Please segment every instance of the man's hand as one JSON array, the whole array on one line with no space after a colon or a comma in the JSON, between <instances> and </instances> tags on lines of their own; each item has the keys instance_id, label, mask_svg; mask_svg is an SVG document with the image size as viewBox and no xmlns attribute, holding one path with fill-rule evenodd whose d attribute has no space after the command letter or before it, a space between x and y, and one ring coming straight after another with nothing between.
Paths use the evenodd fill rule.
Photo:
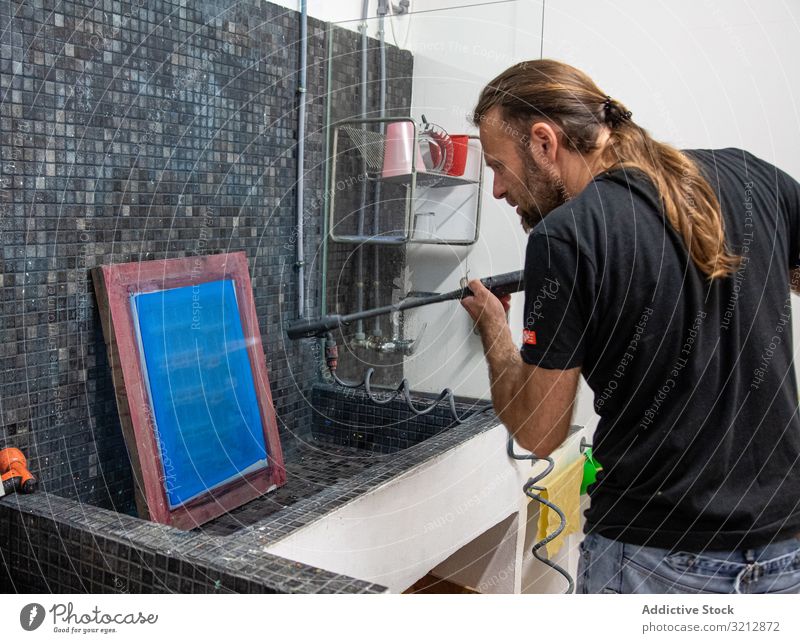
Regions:
<instances>
[{"instance_id":1,"label":"man's hand","mask_svg":"<svg viewBox=\"0 0 800 643\"><path fill-rule=\"evenodd\" d=\"M462 299L461 303L475 322L482 335L487 332L501 328L507 324L506 314L509 310L511 295L506 295L501 298L496 297L479 279L474 279L467 284L474 295Z\"/></svg>"}]
</instances>

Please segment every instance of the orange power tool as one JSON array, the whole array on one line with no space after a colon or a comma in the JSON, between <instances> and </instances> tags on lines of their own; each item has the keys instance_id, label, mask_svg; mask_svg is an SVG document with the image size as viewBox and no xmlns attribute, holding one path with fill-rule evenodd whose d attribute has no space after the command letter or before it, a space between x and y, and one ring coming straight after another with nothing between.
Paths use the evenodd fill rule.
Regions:
<instances>
[{"instance_id":1,"label":"orange power tool","mask_svg":"<svg viewBox=\"0 0 800 643\"><path fill-rule=\"evenodd\" d=\"M18 448L7 448L0 451L0 477L2 480L2 488L0 488L0 496L14 492L33 493L36 489L37 485L37 481L27 468L27 461L23 453Z\"/></svg>"}]
</instances>

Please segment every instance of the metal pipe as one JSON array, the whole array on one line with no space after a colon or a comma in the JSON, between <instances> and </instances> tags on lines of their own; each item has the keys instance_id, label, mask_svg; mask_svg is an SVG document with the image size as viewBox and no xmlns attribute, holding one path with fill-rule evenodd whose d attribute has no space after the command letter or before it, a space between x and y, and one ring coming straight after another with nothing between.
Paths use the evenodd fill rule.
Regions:
<instances>
[{"instance_id":1,"label":"metal pipe","mask_svg":"<svg viewBox=\"0 0 800 643\"><path fill-rule=\"evenodd\" d=\"M330 135L333 69L332 59L333 55L333 27L329 27L327 34L328 39L326 80L327 91L325 129L326 134L325 145L325 158L330 160ZM325 197L324 203L323 230L322 235L322 254L321 265L322 275L321 279L322 285L320 300L320 308L322 316L327 313L327 305L328 243L329 223L328 219L330 204L330 199ZM330 163L325 163L325 179L323 185L328 186L330 174Z\"/></svg>"},{"instance_id":2,"label":"metal pipe","mask_svg":"<svg viewBox=\"0 0 800 643\"><path fill-rule=\"evenodd\" d=\"M380 69L379 78L380 82L379 97L379 117L384 119L386 112L386 54L385 31L385 19L389 9L387 0L378 0L379 32ZM380 279L379 246L375 245L373 249L373 303L376 307L380 300ZM378 235L382 185L376 181L374 189L375 198L373 208L373 235ZM378 338L382 333L379 317L374 317L372 334ZM381 124L382 133L386 125Z\"/></svg>"},{"instance_id":3,"label":"metal pipe","mask_svg":"<svg viewBox=\"0 0 800 643\"><path fill-rule=\"evenodd\" d=\"M306 78L307 56L307 0L301 0L300 45L299 81L297 92L299 98L298 121L297 174L297 197L296 204L297 226L297 259L296 263L298 291L298 314L301 319L306 317L305 303L304 258L304 235L303 216L304 202L303 198L304 184L305 123L306 119Z\"/></svg>"},{"instance_id":4,"label":"metal pipe","mask_svg":"<svg viewBox=\"0 0 800 643\"><path fill-rule=\"evenodd\" d=\"M368 34L369 0L363 0L362 7L362 22L360 26L361 36L361 117L366 119L367 111L368 56ZM360 241L357 250L356 307L358 312L364 310L364 268L363 245ZM367 182L362 182L361 201L358 214L357 225L357 237L364 238L364 211L366 207L367 193ZM356 325L355 342L363 342L365 337L363 321L359 320ZM366 160L362 158L362 174L366 174ZM362 127L366 128L366 123Z\"/></svg>"}]
</instances>

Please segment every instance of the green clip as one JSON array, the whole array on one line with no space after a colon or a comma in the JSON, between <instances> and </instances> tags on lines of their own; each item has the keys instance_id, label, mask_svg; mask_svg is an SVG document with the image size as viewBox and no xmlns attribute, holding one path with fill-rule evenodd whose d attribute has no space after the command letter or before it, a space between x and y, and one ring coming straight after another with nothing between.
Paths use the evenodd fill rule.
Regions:
<instances>
[{"instance_id":1,"label":"green clip","mask_svg":"<svg viewBox=\"0 0 800 643\"><path fill-rule=\"evenodd\" d=\"M583 471L583 477L580 492L581 495L585 494L589 485L593 484L596 480L597 474L598 471L602 470L602 466L593 456L591 447L587 447L584 453L585 461Z\"/></svg>"}]
</instances>

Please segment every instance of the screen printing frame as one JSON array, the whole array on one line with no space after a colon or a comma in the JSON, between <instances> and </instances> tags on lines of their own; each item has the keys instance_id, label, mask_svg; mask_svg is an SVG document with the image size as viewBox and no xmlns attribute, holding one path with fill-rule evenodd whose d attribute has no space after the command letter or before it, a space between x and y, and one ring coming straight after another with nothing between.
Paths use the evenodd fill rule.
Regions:
<instances>
[{"instance_id":1,"label":"screen printing frame","mask_svg":"<svg viewBox=\"0 0 800 643\"><path fill-rule=\"evenodd\" d=\"M286 483L286 473L250 280L246 255L242 252L216 255L109 265L93 269L92 274L110 363L120 419L134 474L136 506L140 517L184 529L191 529ZM267 466L210 490L198 497L171 509L167 497L161 455L157 439L153 411L142 366L131 301L133 295L191 286L225 280L233 282L262 424L267 455Z\"/></svg>"}]
</instances>

